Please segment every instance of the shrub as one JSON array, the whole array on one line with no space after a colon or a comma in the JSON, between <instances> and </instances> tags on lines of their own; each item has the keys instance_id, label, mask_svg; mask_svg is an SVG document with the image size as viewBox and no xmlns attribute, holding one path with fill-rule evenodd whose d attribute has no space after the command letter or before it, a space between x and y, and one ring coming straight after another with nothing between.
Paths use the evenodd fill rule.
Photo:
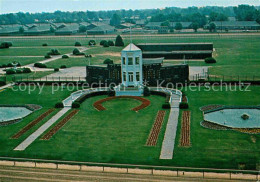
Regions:
<instances>
[{"instance_id":1,"label":"shrub","mask_svg":"<svg viewBox=\"0 0 260 182\"><path fill-rule=\"evenodd\" d=\"M15 74L16 73L13 69L9 69L7 70L6 71L7 76L8 75Z\"/></svg>"},{"instance_id":2,"label":"shrub","mask_svg":"<svg viewBox=\"0 0 260 182\"><path fill-rule=\"evenodd\" d=\"M171 108L170 103L164 103L162 106L163 109L170 109Z\"/></svg>"},{"instance_id":3,"label":"shrub","mask_svg":"<svg viewBox=\"0 0 260 182\"><path fill-rule=\"evenodd\" d=\"M118 47L123 46L124 46L124 43L122 37L119 35L116 37L115 46L120 46Z\"/></svg>"},{"instance_id":4,"label":"shrub","mask_svg":"<svg viewBox=\"0 0 260 182\"><path fill-rule=\"evenodd\" d=\"M30 68L24 68L23 71L23 73L31 73L32 72ZM18 70L17 71L18 73Z\"/></svg>"},{"instance_id":5,"label":"shrub","mask_svg":"<svg viewBox=\"0 0 260 182\"><path fill-rule=\"evenodd\" d=\"M69 58L69 56L67 55L63 55L62 58L65 59Z\"/></svg>"},{"instance_id":6,"label":"shrub","mask_svg":"<svg viewBox=\"0 0 260 182\"><path fill-rule=\"evenodd\" d=\"M188 109L189 107L188 103L182 102L181 102L179 106L180 109Z\"/></svg>"},{"instance_id":7,"label":"shrub","mask_svg":"<svg viewBox=\"0 0 260 182\"><path fill-rule=\"evenodd\" d=\"M151 94L149 89L146 85L144 88L143 95L146 96L150 96L150 94Z\"/></svg>"},{"instance_id":8,"label":"shrub","mask_svg":"<svg viewBox=\"0 0 260 182\"><path fill-rule=\"evenodd\" d=\"M81 43L79 42L75 42L75 46L81 46Z\"/></svg>"},{"instance_id":9,"label":"shrub","mask_svg":"<svg viewBox=\"0 0 260 182\"><path fill-rule=\"evenodd\" d=\"M16 74L20 74L24 72L23 71L19 69L20 70L16 70Z\"/></svg>"},{"instance_id":10,"label":"shrub","mask_svg":"<svg viewBox=\"0 0 260 182\"><path fill-rule=\"evenodd\" d=\"M51 51L46 54L50 55L60 55L60 52L56 49L51 49Z\"/></svg>"},{"instance_id":11,"label":"shrub","mask_svg":"<svg viewBox=\"0 0 260 182\"><path fill-rule=\"evenodd\" d=\"M103 46L105 42L108 42L105 40L101 40L100 43L101 46Z\"/></svg>"},{"instance_id":12,"label":"shrub","mask_svg":"<svg viewBox=\"0 0 260 182\"><path fill-rule=\"evenodd\" d=\"M88 45L92 46L96 45L96 44L95 40L90 40L88 44Z\"/></svg>"},{"instance_id":13,"label":"shrub","mask_svg":"<svg viewBox=\"0 0 260 182\"><path fill-rule=\"evenodd\" d=\"M8 67L13 67L12 63L8 63L7 66Z\"/></svg>"},{"instance_id":14,"label":"shrub","mask_svg":"<svg viewBox=\"0 0 260 182\"><path fill-rule=\"evenodd\" d=\"M73 51L73 55L78 55L80 52L76 47Z\"/></svg>"},{"instance_id":15,"label":"shrub","mask_svg":"<svg viewBox=\"0 0 260 182\"><path fill-rule=\"evenodd\" d=\"M47 68L47 66L45 64L41 63L36 63L35 62L34 67L43 68Z\"/></svg>"},{"instance_id":16,"label":"shrub","mask_svg":"<svg viewBox=\"0 0 260 182\"><path fill-rule=\"evenodd\" d=\"M109 47L108 41L107 43L106 41L103 45L103 47Z\"/></svg>"},{"instance_id":17,"label":"shrub","mask_svg":"<svg viewBox=\"0 0 260 182\"><path fill-rule=\"evenodd\" d=\"M44 56L45 59L47 59L51 58L51 56L47 54L47 55Z\"/></svg>"},{"instance_id":18,"label":"shrub","mask_svg":"<svg viewBox=\"0 0 260 182\"><path fill-rule=\"evenodd\" d=\"M64 106L62 102L59 102L55 104L55 108L64 108Z\"/></svg>"},{"instance_id":19,"label":"shrub","mask_svg":"<svg viewBox=\"0 0 260 182\"><path fill-rule=\"evenodd\" d=\"M112 41L108 41L108 45L110 46L114 46L114 42Z\"/></svg>"},{"instance_id":20,"label":"shrub","mask_svg":"<svg viewBox=\"0 0 260 182\"><path fill-rule=\"evenodd\" d=\"M8 65L4 64L3 63L2 68L6 68L7 66Z\"/></svg>"},{"instance_id":21,"label":"shrub","mask_svg":"<svg viewBox=\"0 0 260 182\"><path fill-rule=\"evenodd\" d=\"M12 46L12 43L10 42L2 42L0 45L0 49L3 49L8 48Z\"/></svg>"},{"instance_id":22,"label":"shrub","mask_svg":"<svg viewBox=\"0 0 260 182\"><path fill-rule=\"evenodd\" d=\"M57 72L59 71L59 68L54 68L54 71Z\"/></svg>"},{"instance_id":23,"label":"shrub","mask_svg":"<svg viewBox=\"0 0 260 182\"><path fill-rule=\"evenodd\" d=\"M249 119L249 115L248 114L244 114L240 117L244 120L248 120Z\"/></svg>"},{"instance_id":24,"label":"shrub","mask_svg":"<svg viewBox=\"0 0 260 182\"><path fill-rule=\"evenodd\" d=\"M43 43L42 46L48 46L48 44L47 43Z\"/></svg>"},{"instance_id":25,"label":"shrub","mask_svg":"<svg viewBox=\"0 0 260 182\"><path fill-rule=\"evenodd\" d=\"M60 68L63 69L67 68L67 66L65 65L61 65Z\"/></svg>"},{"instance_id":26,"label":"shrub","mask_svg":"<svg viewBox=\"0 0 260 182\"><path fill-rule=\"evenodd\" d=\"M76 101L72 103L72 108L80 108L80 103Z\"/></svg>"},{"instance_id":27,"label":"shrub","mask_svg":"<svg viewBox=\"0 0 260 182\"><path fill-rule=\"evenodd\" d=\"M216 63L216 60L212 57L208 57L210 58L205 58L205 63Z\"/></svg>"},{"instance_id":28,"label":"shrub","mask_svg":"<svg viewBox=\"0 0 260 182\"><path fill-rule=\"evenodd\" d=\"M104 60L103 64L113 64L113 60L112 60L108 58L109 59Z\"/></svg>"}]
</instances>

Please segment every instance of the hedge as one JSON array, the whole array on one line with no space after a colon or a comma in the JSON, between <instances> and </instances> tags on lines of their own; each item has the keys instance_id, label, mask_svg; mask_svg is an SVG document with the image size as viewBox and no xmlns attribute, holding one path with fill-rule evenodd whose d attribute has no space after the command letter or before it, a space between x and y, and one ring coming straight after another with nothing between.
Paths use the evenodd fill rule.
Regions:
<instances>
[{"instance_id":1,"label":"hedge","mask_svg":"<svg viewBox=\"0 0 260 182\"><path fill-rule=\"evenodd\" d=\"M216 60L212 57L208 57L210 58L205 58L205 63L216 63Z\"/></svg>"},{"instance_id":2,"label":"hedge","mask_svg":"<svg viewBox=\"0 0 260 182\"><path fill-rule=\"evenodd\" d=\"M81 46L81 43L79 42L75 42L75 46Z\"/></svg>"},{"instance_id":3,"label":"hedge","mask_svg":"<svg viewBox=\"0 0 260 182\"><path fill-rule=\"evenodd\" d=\"M16 73L13 69L9 69L7 70L6 71L7 76L8 75L15 74Z\"/></svg>"},{"instance_id":4,"label":"hedge","mask_svg":"<svg viewBox=\"0 0 260 182\"><path fill-rule=\"evenodd\" d=\"M59 102L55 104L55 108L64 108L64 106L62 102Z\"/></svg>"},{"instance_id":5,"label":"hedge","mask_svg":"<svg viewBox=\"0 0 260 182\"><path fill-rule=\"evenodd\" d=\"M48 46L48 44L47 43L43 43L42 46Z\"/></svg>"},{"instance_id":6,"label":"hedge","mask_svg":"<svg viewBox=\"0 0 260 182\"><path fill-rule=\"evenodd\" d=\"M162 106L163 109L170 109L171 107L172 106L168 103L164 103Z\"/></svg>"},{"instance_id":7,"label":"hedge","mask_svg":"<svg viewBox=\"0 0 260 182\"><path fill-rule=\"evenodd\" d=\"M54 71L57 72L59 71L59 68L54 68Z\"/></svg>"},{"instance_id":8,"label":"hedge","mask_svg":"<svg viewBox=\"0 0 260 182\"><path fill-rule=\"evenodd\" d=\"M87 99L91 97L104 95L108 95L108 92L106 91L97 91L99 92L94 92L86 94L81 96L77 99L74 101L80 103L81 104L82 103Z\"/></svg>"},{"instance_id":9,"label":"hedge","mask_svg":"<svg viewBox=\"0 0 260 182\"><path fill-rule=\"evenodd\" d=\"M62 58L65 59L69 58L69 56L67 55L62 55Z\"/></svg>"},{"instance_id":10,"label":"hedge","mask_svg":"<svg viewBox=\"0 0 260 182\"><path fill-rule=\"evenodd\" d=\"M101 40L100 43L101 46L103 46L105 42L108 42L105 40Z\"/></svg>"},{"instance_id":11,"label":"hedge","mask_svg":"<svg viewBox=\"0 0 260 182\"><path fill-rule=\"evenodd\" d=\"M72 108L80 108L80 103L75 101L72 103Z\"/></svg>"},{"instance_id":12,"label":"hedge","mask_svg":"<svg viewBox=\"0 0 260 182\"><path fill-rule=\"evenodd\" d=\"M148 87L146 86L145 86L143 91L143 95L146 96L150 96L151 94L151 93Z\"/></svg>"},{"instance_id":13,"label":"hedge","mask_svg":"<svg viewBox=\"0 0 260 182\"><path fill-rule=\"evenodd\" d=\"M48 59L52 57L48 54L43 57L47 59Z\"/></svg>"},{"instance_id":14,"label":"hedge","mask_svg":"<svg viewBox=\"0 0 260 182\"><path fill-rule=\"evenodd\" d=\"M103 64L113 64L113 60L112 60L108 58L109 59L104 60Z\"/></svg>"},{"instance_id":15,"label":"hedge","mask_svg":"<svg viewBox=\"0 0 260 182\"><path fill-rule=\"evenodd\" d=\"M189 107L188 103L184 102L181 102L179 106L180 109L188 109Z\"/></svg>"},{"instance_id":16,"label":"hedge","mask_svg":"<svg viewBox=\"0 0 260 182\"><path fill-rule=\"evenodd\" d=\"M43 68L47 68L47 66L45 64L41 63L36 63L35 62L34 67Z\"/></svg>"},{"instance_id":17,"label":"hedge","mask_svg":"<svg viewBox=\"0 0 260 182\"><path fill-rule=\"evenodd\" d=\"M61 65L60 68L63 69L67 68L67 66L65 65Z\"/></svg>"},{"instance_id":18,"label":"hedge","mask_svg":"<svg viewBox=\"0 0 260 182\"><path fill-rule=\"evenodd\" d=\"M114 46L114 42L110 40L109 42L108 40L108 45L110 46Z\"/></svg>"}]
</instances>

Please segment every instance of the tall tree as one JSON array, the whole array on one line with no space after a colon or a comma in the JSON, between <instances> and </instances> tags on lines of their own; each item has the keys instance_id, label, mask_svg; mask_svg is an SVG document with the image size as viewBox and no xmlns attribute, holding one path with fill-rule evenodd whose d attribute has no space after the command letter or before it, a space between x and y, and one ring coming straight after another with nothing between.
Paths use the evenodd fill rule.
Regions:
<instances>
[{"instance_id":1,"label":"tall tree","mask_svg":"<svg viewBox=\"0 0 260 182\"><path fill-rule=\"evenodd\" d=\"M110 21L110 25L115 26L117 26L121 24L121 19L119 15L118 14L114 14L112 17L112 19Z\"/></svg>"}]
</instances>

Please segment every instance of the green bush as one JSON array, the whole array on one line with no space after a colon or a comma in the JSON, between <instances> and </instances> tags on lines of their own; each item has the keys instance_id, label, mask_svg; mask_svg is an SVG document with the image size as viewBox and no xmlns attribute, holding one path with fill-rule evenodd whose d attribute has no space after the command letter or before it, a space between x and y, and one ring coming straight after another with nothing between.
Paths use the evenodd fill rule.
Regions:
<instances>
[{"instance_id":1,"label":"green bush","mask_svg":"<svg viewBox=\"0 0 260 182\"><path fill-rule=\"evenodd\" d=\"M118 47L124 46L124 43L122 37L119 35L116 37L115 46L120 46Z\"/></svg>"},{"instance_id":2,"label":"green bush","mask_svg":"<svg viewBox=\"0 0 260 182\"><path fill-rule=\"evenodd\" d=\"M31 73L32 72L30 68L24 68L23 71L23 73ZM17 71L18 73L18 70Z\"/></svg>"},{"instance_id":3,"label":"green bush","mask_svg":"<svg viewBox=\"0 0 260 182\"><path fill-rule=\"evenodd\" d=\"M60 52L56 49L51 49L51 51L46 54L48 55L60 55Z\"/></svg>"},{"instance_id":4,"label":"green bush","mask_svg":"<svg viewBox=\"0 0 260 182\"><path fill-rule=\"evenodd\" d=\"M210 58L205 58L205 63L216 63L216 60L212 57L208 57Z\"/></svg>"},{"instance_id":5,"label":"green bush","mask_svg":"<svg viewBox=\"0 0 260 182\"><path fill-rule=\"evenodd\" d=\"M67 66L65 65L61 65L60 68L63 69L67 68Z\"/></svg>"},{"instance_id":6,"label":"green bush","mask_svg":"<svg viewBox=\"0 0 260 182\"><path fill-rule=\"evenodd\" d=\"M16 74L22 74L24 72L20 69L18 69L17 71L16 69Z\"/></svg>"},{"instance_id":7,"label":"green bush","mask_svg":"<svg viewBox=\"0 0 260 182\"><path fill-rule=\"evenodd\" d=\"M43 43L42 46L48 46L48 44L47 43Z\"/></svg>"},{"instance_id":8,"label":"green bush","mask_svg":"<svg viewBox=\"0 0 260 182\"><path fill-rule=\"evenodd\" d=\"M143 91L143 95L146 96L150 96L151 94L149 88L146 86L145 86Z\"/></svg>"},{"instance_id":9,"label":"green bush","mask_svg":"<svg viewBox=\"0 0 260 182\"><path fill-rule=\"evenodd\" d=\"M108 42L105 40L101 40L100 43L101 46L103 46L105 42Z\"/></svg>"},{"instance_id":10,"label":"green bush","mask_svg":"<svg viewBox=\"0 0 260 182\"><path fill-rule=\"evenodd\" d=\"M15 74L16 72L12 69L8 69L7 71L6 69L6 74L9 75Z\"/></svg>"},{"instance_id":11,"label":"green bush","mask_svg":"<svg viewBox=\"0 0 260 182\"><path fill-rule=\"evenodd\" d=\"M47 68L47 66L45 64L41 63L36 63L35 62L34 67L43 68Z\"/></svg>"},{"instance_id":12,"label":"green bush","mask_svg":"<svg viewBox=\"0 0 260 182\"><path fill-rule=\"evenodd\" d=\"M47 59L51 58L51 56L47 54L47 55L44 56L45 59Z\"/></svg>"},{"instance_id":13,"label":"green bush","mask_svg":"<svg viewBox=\"0 0 260 182\"><path fill-rule=\"evenodd\" d=\"M81 46L81 43L79 42L75 42L75 46Z\"/></svg>"},{"instance_id":14,"label":"green bush","mask_svg":"<svg viewBox=\"0 0 260 182\"><path fill-rule=\"evenodd\" d=\"M62 102L59 102L55 104L55 108L64 108L64 106Z\"/></svg>"},{"instance_id":15,"label":"green bush","mask_svg":"<svg viewBox=\"0 0 260 182\"><path fill-rule=\"evenodd\" d=\"M12 43L10 42L2 42L0 45L0 49L3 49L8 48L12 46Z\"/></svg>"},{"instance_id":16,"label":"green bush","mask_svg":"<svg viewBox=\"0 0 260 182\"><path fill-rule=\"evenodd\" d=\"M109 47L110 46L114 46L114 42L110 40L108 42Z\"/></svg>"},{"instance_id":17,"label":"green bush","mask_svg":"<svg viewBox=\"0 0 260 182\"><path fill-rule=\"evenodd\" d=\"M69 56L67 55L63 55L62 58L65 59L69 58Z\"/></svg>"},{"instance_id":18,"label":"green bush","mask_svg":"<svg viewBox=\"0 0 260 182\"><path fill-rule=\"evenodd\" d=\"M163 109L170 109L171 107L169 103L164 103L162 106Z\"/></svg>"},{"instance_id":19,"label":"green bush","mask_svg":"<svg viewBox=\"0 0 260 182\"><path fill-rule=\"evenodd\" d=\"M75 101L75 102L72 103L72 108L80 108L80 103Z\"/></svg>"},{"instance_id":20,"label":"green bush","mask_svg":"<svg viewBox=\"0 0 260 182\"><path fill-rule=\"evenodd\" d=\"M93 46L97 44L96 43L95 40L90 40L88 44L89 46Z\"/></svg>"},{"instance_id":21,"label":"green bush","mask_svg":"<svg viewBox=\"0 0 260 182\"><path fill-rule=\"evenodd\" d=\"M103 64L113 64L113 60L112 60L108 58L109 59L104 60Z\"/></svg>"},{"instance_id":22,"label":"green bush","mask_svg":"<svg viewBox=\"0 0 260 182\"><path fill-rule=\"evenodd\" d=\"M2 68L6 68L7 66L8 65L4 64L3 63Z\"/></svg>"},{"instance_id":23,"label":"green bush","mask_svg":"<svg viewBox=\"0 0 260 182\"><path fill-rule=\"evenodd\" d=\"M59 68L54 68L54 71L57 72L59 71Z\"/></svg>"},{"instance_id":24,"label":"green bush","mask_svg":"<svg viewBox=\"0 0 260 182\"><path fill-rule=\"evenodd\" d=\"M188 103L184 102L181 102L179 106L180 109L188 109L189 107Z\"/></svg>"},{"instance_id":25,"label":"green bush","mask_svg":"<svg viewBox=\"0 0 260 182\"><path fill-rule=\"evenodd\" d=\"M80 53L79 49L75 48L73 51L73 55L78 55Z\"/></svg>"},{"instance_id":26,"label":"green bush","mask_svg":"<svg viewBox=\"0 0 260 182\"><path fill-rule=\"evenodd\" d=\"M8 67L13 67L12 63L8 63L7 66Z\"/></svg>"},{"instance_id":27,"label":"green bush","mask_svg":"<svg viewBox=\"0 0 260 182\"><path fill-rule=\"evenodd\" d=\"M106 41L103 45L103 47L109 47L108 41L107 43Z\"/></svg>"}]
</instances>

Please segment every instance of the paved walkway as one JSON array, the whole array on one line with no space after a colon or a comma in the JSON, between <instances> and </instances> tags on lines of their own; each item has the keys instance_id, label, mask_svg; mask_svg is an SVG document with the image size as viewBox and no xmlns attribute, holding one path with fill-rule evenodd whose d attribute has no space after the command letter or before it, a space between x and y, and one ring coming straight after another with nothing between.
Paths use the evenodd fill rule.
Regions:
<instances>
[{"instance_id":1,"label":"paved walkway","mask_svg":"<svg viewBox=\"0 0 260 182\"><path fill-rule=\"evenodd\" d=\"M170 113L166 129L162 146L161 150L160 159L171 159L173 158L173 154L175 142L176 135L178 122L179 114L179 103L181 98L182 97L178 95L173 93L171 99L172 97L171 108Z\"/></svg>"},{"instance_id":2,"label":"paved walkway","mask_svg":"<svg viewBox=\"0 0 260 182\"><path fill-rule=\"evenodd\" d=\"M70 107L65 107L44 124L38 129L27 138L13 150L23 151L24 150L32 143L41 135L52 125L61 117L69 110L72 108Z\"/></svg>"}]
</instances>

